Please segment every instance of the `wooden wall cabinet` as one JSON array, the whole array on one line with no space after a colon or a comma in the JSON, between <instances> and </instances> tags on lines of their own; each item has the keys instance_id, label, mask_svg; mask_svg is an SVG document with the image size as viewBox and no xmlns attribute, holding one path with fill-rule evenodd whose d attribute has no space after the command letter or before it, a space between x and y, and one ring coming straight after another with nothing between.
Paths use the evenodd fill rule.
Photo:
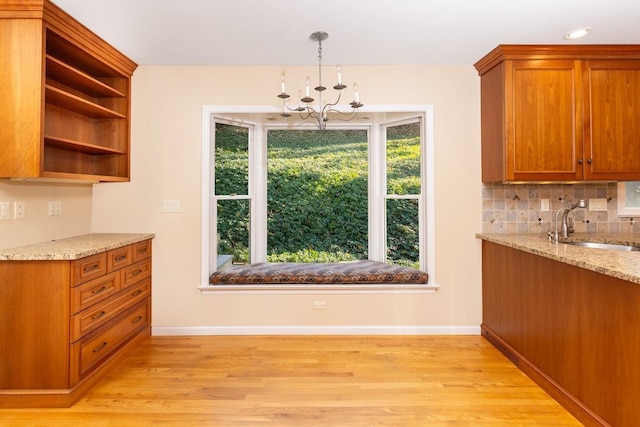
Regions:
<instances>
[{"instance_id":1,"label":"wooden wall cabinet","mask_svg":"<svg viewBox=\"0 0 640 427\"><path fill-rule=\"evenodd\" d=\"M481 78L482 182L555 181L619 181L640 179L640 45L586 45L554 46L500 45L475 64Z\"/></svg>"},{"instance_id":2,"label":"wooden wall cabinet","mask_svg":"<svg viewBox=\"0 0 640 427\"><path fill-rule=\"evenodd\" d=\"M130 172L130 79L137 65L105 42L48 0L28 0L20 1L0 0L0 95L1 99L0 134L2 149L0 156L0 177L34 179L100 181L129 181Z\"/></svg>"},{"instance_id":3,"label":"wooden wall cabinet","mask_svg":"<svg viewBox=\"0 0 640 427\"><path fill-rule=\"evenodd\" d=\"M1 260L0 266L0 408L27 407L67 407L73 404L108 372L126 353L151 335L151 240L144 240L75 260Z\"/></svg>"}]
</instances>

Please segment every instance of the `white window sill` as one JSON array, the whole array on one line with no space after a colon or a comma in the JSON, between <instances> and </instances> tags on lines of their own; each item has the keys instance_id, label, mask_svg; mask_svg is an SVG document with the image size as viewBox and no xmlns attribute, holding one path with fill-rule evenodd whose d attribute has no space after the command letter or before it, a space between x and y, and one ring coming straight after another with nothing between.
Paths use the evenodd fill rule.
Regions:
<instances>
[{"instance_id":1,"label":"white window sill","mask_svg":"<svg viewBox=\"0 0 640 427\"><path fill-rule=\"evenodd\" d=\"M231 294L235 294L258 291L261 293L281 293L285 294L290 293L345 293L425 293L429 294L434 293L439 289L439 285L433 284L348 284L332 285L322 284L318 285L300 284L277 284L257 285L253 284L241 285L211 285L208 284L197 287L203 295L218 294L222 293Z\"/></svg>"}]
</instances>

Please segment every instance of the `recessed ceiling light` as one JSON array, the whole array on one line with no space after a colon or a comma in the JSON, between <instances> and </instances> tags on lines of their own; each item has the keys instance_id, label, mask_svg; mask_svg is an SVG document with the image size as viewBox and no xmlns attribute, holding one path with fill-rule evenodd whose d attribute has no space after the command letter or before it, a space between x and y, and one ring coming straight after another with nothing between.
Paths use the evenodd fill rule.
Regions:
<instances>
[{"instance_id":1,"label":"recessed ceiling light","mask_svg":"<svg viewBox=\"0 0 640 427\"><path fill-rule=\"evenodd\" d=\"M587 35L592 31L592 27L582 27L584 28L579 28L572 31L568 33L563 36L563 39L568 40L578 39Z\"/></svg>"}]
</instances>

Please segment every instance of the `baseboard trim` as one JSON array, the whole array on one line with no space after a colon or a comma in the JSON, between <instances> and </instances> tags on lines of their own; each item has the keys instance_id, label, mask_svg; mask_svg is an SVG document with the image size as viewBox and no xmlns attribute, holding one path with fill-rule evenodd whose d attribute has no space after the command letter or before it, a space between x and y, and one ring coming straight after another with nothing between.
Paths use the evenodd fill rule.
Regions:
<instances>
[{"instance_id":1,"label":"baseboard trim","mask_svg":"<svg viewBox=\"0 0 640 427\"><path fill-rule=\"evenodd\" d=\"M480 335L480 326L197 326L195 327L152 327L152 335L157 336L200 335Z\"/></svg>"},{"instance_id":2,"label":"baseboard trim","mask_svg":"<svg viewBox=\"0 0 640 427\"><path fill-rule=\"evenodd\" d=\"M482 335L508 359L577 419L586 426L591 427L611 426L603 419L536 365L515 349L488 326L482 323L481 328Z\"/></svg>"}]
</instances>

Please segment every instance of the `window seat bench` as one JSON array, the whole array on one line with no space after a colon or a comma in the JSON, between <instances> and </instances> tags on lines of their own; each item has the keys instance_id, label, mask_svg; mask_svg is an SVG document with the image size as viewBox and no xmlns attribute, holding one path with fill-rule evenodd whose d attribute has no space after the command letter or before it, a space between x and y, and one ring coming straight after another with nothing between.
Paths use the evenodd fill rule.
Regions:
<instances>
[{"instance_id":1,"label":"window seat bench","mask_svg":"<svg viewBox=\"0 0 640 427\"><path fill-rule=\"evenodd\" d=\"M428 283L428 274L413 268L368 260L328 263L258 263L249 265L233 266L212 273L209 278L209 285L284 285L288 284L297 285L341 285L410 284L423 285Z\"/></svg>"}]
</instances>

